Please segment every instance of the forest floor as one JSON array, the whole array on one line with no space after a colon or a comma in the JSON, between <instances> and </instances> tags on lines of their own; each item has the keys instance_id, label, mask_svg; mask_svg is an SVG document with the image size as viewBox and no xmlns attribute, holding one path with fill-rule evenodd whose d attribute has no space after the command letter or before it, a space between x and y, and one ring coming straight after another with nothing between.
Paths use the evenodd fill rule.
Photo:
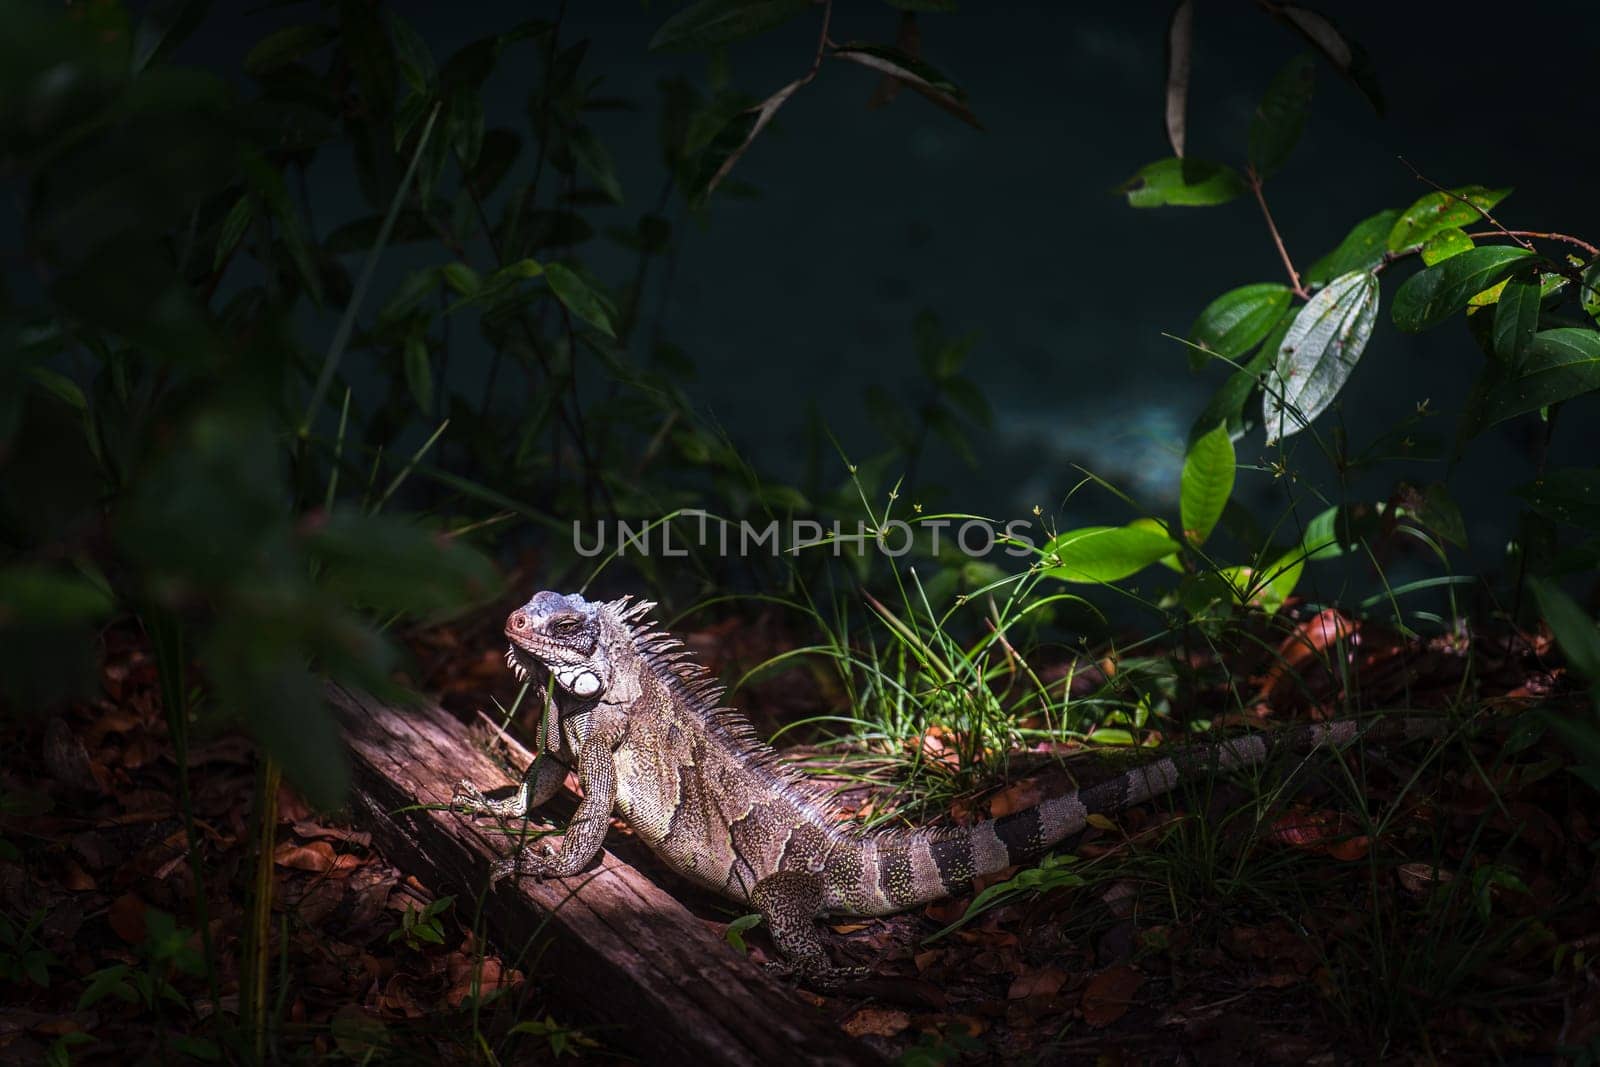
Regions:
<instances>
[{"instance_id":1,"label":"forest floor","mask_svg":"<svg viewBox=\"0 0 1600 1067\"><path fill-rule=\"evenodd\" d=\"M850 1033L899 1062L1333 1062L1594 1061L1600 1042L1600 811L1596 794L1563 770L1568 757L1515 714L1529 708L1583 710L1544 638L1411 640L1324 613L1300 623L1308 649L1339 626L1363 634L1360 707L1470 711L1468 738L1317 758L1331 770L1295 774L1289 788L1234 782L1104 820L1072 847L1075 862L1050 866L945 936L934 936L966 915L970 895L892 919L839 922L831 939L840 957L873 964L877 979L831 996L803 995ZM233 732L196 739L189 756L208 939L201 936L173 759L149 644L125 624L105 632L99 694L11 732L0 792L0 1063L235 1060L256 770L251 743ZM562 977L552 960L500 958L457 909L374 852L368 835L339 814L316 814L287 785L280 790L273 860L274 926L269 976L272 1059L523 1062L621 1056L608 1036L627 1016L614 1005L589 1020L551 1016L543 991ZM415 686L463 715L513 697L494 610L471 620L409 634ZM717 669L760 661L785 639L775 628L747 619L685 637ZM817 688L776 678L739 694L762 725L820 712ZM1019 778L1013 778L955 804L955 820L1013 811L1056 786L1061 770ZM1311 718L1353 702L1336 678L1310 670L1273 714ZM1238 665L1263 695L1287 695L1283 675L1258 663ZM771 952L760 931L733 926L730 951ZM878 799L859 790L845 797L859 811ZM704 918L724 931L734 912Z\"/></svg>"}]
</instances>

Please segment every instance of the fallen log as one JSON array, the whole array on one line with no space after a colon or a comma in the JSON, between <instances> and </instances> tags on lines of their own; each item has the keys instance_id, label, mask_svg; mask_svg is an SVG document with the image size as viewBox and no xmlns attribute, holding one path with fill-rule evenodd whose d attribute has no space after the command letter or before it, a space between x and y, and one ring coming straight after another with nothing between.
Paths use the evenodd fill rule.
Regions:
<instances>
[{"instance_id":1,"label":"fallen log","mask_svg":"<svg viewBox=\"0 0 1600 1067\"><path fill-rule=\"evenodd\" d=\"M872 1062L878 1056L840 1031L825 1015L732 948L667 892L608 850L578 878L545 882L506 880L484 896L483 909L491 942L507 957L533 959L554 978L545 985L560 1010L622 1025L602 1035L648 1062L739 1064ZM416 805L447 804L461 777L486 787L513 783L452 716L436 706L396 707L334 685L329 697L341 713L353 760L353 811L387 860L437 893L475 900L487 881L489 862L510 846L491 820L476 821L448 811L419 809ZM512 742L512 761L520 768L530 755Z\"/></svg>"}]
</instances>

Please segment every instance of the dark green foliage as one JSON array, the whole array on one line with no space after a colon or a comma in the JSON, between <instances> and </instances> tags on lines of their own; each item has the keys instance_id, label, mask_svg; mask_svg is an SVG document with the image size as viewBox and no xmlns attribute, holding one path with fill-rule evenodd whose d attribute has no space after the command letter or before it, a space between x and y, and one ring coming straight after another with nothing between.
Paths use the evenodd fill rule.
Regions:
<instances>
[{"instance_id":1,"label":"dark green foliage","mask_svg":"<svg viewBox=\"0 0 1600 1067\"><path fill-rule=\"evenodd\" d=\"M27 268L0 288L0 508L0 668L9 705L29 711L82 688L92 676L94 627L127 613L180 635L194 662L170 664L178 680L193 667L209 682L206 714L247 727L314 801L337 803L345 774L335 725L321 702L324 676L384 690L400 655L384 631L399 617L440 617L496 595L500 578L472 531L492 529L511 543L569 529L572 519L645 514L711 500L729 519L812 505L793 487L756 485L741 457L690 411L679 385L694 369L652 322L641 332L642 292L676 253L678 203L699 214L712 177L725 172L755 132L750 98L719 83L710 95L684 81L664 82L659 114L666 186L656 205L603 235L638 257L622 284L596 275L582 257L600 237L590 207L627 204L630 188L590 117L626 103L598 96L587 45L548 20L526 20L440 56L401 16L367 4L318 5L248 49L245 87L166 60L204 15L205 3L158 3L136 27L115 3L62 9L13 1L0 5L0 160L25 239ZM917 343L932 393L913 416L923 428L898 446L915 458L928 431L970 457L965 427L986 425L988 405L959 368L968 346L919 326ZM810 12L812 4L713 1L670 17L656 44L681 48L720 46ZM349 219L319 217L301 178L325 151L348 152L365 204ZM526 127L486 127L482 91L506 62L525 72ZM452 331L476 330L495 355L475 383L450 372ZM898 75L938 102L961 101L960 89L915 57L901 57ZM389 247L404 244L433 258L397 278L384 264ZM553 569L585 567L563 535L548 545ZM851 62L894 60L893 48L852 44ZM603 406L578 380L610 379Z\"/></svg>"}]
</instances>

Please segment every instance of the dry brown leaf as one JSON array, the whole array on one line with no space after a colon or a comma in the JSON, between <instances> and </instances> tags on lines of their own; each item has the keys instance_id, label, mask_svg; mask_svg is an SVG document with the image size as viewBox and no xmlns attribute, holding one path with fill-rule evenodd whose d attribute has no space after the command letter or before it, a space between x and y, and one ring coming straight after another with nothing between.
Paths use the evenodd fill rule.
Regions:
<instances>
[{"instance_id":1,"label":"dry brown leaf","mask_svg":"<svg viewBox=\"0 0 1600 1067\"><path fill-rule=\"evenodd\" d=\"M1024 779L1006 787L994 795L989 802L990 818L999 818L1038 805L1046 798L1046 789L1038 779Z\"/></svg>"},{"instance_id":2,"label":"dry brown leaf","mask_svg":"<svg viewBox=\"0 0 1600 1067\"><path fill-rule=\"evenodd\" d=\"M1365 857L1370 850L1371 842L1369 838L1356 832L1357 825L1353 817L1348 814L1324 810L1312 811L1296 810L1275 819L1265 838L1269 841L1308 851L1319 852L1343 861L1353 861Z\"/></svg>"},{"instance_id":3,"label":"dry brown leaf","mask_svg":"<svg viewBox=\"0 0 1600 1067\"><path fill-rule=\"evenodd\" d=\"M293 823L293 831L298 837L308 840L320 840L343 841L363 847L371 846L371 832L332 826L325 826L309 820L302 820Z\"/></svg>"},{"instance_id":4,"label":"dry brown leaf","mask_svg":"<svg viewBox=\"0 0 1600 1067\"><path fill-rule=\"evenodd\" d=\"M1035 997L1047 997L1057 994L1068 979L1066 973L1058 968L1047 967L1020 975L1012 982L1007 993L1007 998L1013 1000Z\"/></svg>"},{"instance_id":5,"label":"dry brown leaf","mask_svg":"<svg viewBox=\"0 0 1600 1067\"><path fill-rule=\"evenodd\" d=\"M1396 870L1397 879L1405 890L1415 895L1423 895L1434 887L1451 881L1454 876L1450 871L1438 868L1430 864L1418 862L1409 862L1399 865Z\"/></svg>"},{"instance_id":6,"label":"dry brown leaf","mask_svg":"<svg viewBox=\"0 0 1600 1067\"><path fill-rule=\"evenodd\" d=\"M134 945L143 943L146 936L145 919L146 903L131 892L117 898L110 906L107 913L107 921L114 933L127 944Z\"/></svg>"},{"instance_id":7,"label":"dry brown leaf","mask_svg":"<svg viewBox=\"0 0 1600 1067\"><path fill-rule=\"evenodd\" d=\"M893 1037L910 1027L911 1021L909 1014L901 1010L872 1006L858 1009L841 1024L844 1031L854 1037L873 1036L885 1038Z\"/></svg>"},{"instance_id":8,"label":"dry brown leaf","mask_svg":"<svg viewBox=\"0 0 1600 1067\"><path fill-rule=\"evenodd\" d=\"M1131 1005L1133 995L1144 982L1145 976L1129 964L1118 964L1100 972L1091 978L1083 993L1082 1008L1086 1023L1092 1028L1103 1029L1122 1017Z\"/></svg>"},{"instance_id":9,"label":"dry brown leaf","mask_svg":"<svg viewBox=\"0 0 1600 1067\"><path fill-rule=\"evenodd\" d=\"M280 843L274 851L274 863L280 866L320 873L325 873L349 870L359 866L361 861L356 856L336 853L330 844L325 841L314 841L305 845L288 842Z\"/></svg>"},{"instance_id":10,"label":"dry brown leaf","mask_svg":"<svg viewBox=\"0 0 1600 1067\"><path fill-rule=\"evenodd\" d=\"M1357 638L1360 623L1350 619L1334 608L1328 608L1300 624L1280 645L1277 657L1264 676L1258 698L1271 705L1293 703L1301 696L1298 679L1307 669L1328 660L1340 646L1349 646Z\"/></svg>"}]
</instances>

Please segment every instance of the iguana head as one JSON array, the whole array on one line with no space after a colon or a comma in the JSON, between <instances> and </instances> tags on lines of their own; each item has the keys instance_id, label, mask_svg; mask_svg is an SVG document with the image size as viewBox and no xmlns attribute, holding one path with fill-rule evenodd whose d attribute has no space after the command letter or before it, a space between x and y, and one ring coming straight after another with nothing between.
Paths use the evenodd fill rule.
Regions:
<instances>
[{"instance_id":1,"label":"iguana head","mask_svg":"<svg viewBox=\"0 0 1600 1067\"><path fill-rule=\"evenodd\" d=\"M520 680L526 680L531 667L536 664L548 671L562 690L581 699L592 699L605 691L611 682L612 666L602 634L606 620L603 616L604 604L587 602L578 594L566 595L542 590L508 616L505 631L510 643L506 660Z\"/></svg>"}]
</instances>

